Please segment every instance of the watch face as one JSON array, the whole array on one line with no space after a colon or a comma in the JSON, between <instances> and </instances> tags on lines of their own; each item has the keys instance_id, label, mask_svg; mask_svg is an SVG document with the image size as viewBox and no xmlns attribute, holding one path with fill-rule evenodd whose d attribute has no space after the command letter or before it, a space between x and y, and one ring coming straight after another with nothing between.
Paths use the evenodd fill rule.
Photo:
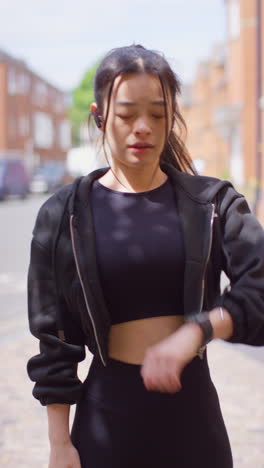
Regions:
<instances>
[{"instance_id":1,"label":"watch face","mask_svg":"<svg viewBox=\"0 0 264 468\"><path fill-rule=\"evenodd\" d=\"M204 339L202 345L203 346L207 344L212 340L213 334L213 330L211 322L209 318L209 314L207 313L202 313L195 315L188 318L188 321L191 321L196 323L200 326L202 330L204 335Z\"/></svg>"}]
</instances>

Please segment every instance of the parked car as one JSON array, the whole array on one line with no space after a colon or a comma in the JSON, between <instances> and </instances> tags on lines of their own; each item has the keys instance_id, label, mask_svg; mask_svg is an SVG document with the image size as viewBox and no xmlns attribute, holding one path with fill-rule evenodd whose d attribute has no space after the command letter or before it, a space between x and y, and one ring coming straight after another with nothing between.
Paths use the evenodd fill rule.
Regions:
<instances>
[{"instance_id":1,"label":"parked car","mask_svg":"<svg viewBox=\"0 0 264 468\"><path fill-rule=\"evenodd\" d=\"M21 198L25 198L29 192L29 176L22 159L9 157L7 158L0 158L0 200L4 200L7 196L11 195L15 195Z\"/></svg>"},{"instance_id":2,"label":"parked car","mask_svg":"<svg viewBox=\"0 0 264 468\"><path fill-rule=\"evenodd\" d=\"M32 177L30 184L30 192L35 193L46 193L53 192L64 184L68 182L67 177L67 172L64 162L52 161L43 164L36 169Z\"/></svg>"}]
</instances>

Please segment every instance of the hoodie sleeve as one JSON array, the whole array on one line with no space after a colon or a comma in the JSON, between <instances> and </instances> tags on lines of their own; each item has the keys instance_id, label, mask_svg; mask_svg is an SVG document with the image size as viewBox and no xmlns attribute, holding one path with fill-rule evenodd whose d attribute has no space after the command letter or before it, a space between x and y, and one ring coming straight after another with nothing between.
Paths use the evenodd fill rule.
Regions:
<instances>
[{"instance_id":1,"label":"hoodie sleeve","mask_svg":"<svg viewBox=\"0 0 264 468\"><path fill-rule=\"evenodd\" d=\"M252 213L244 196L240 194L230 185L225 193L220 205L220 217L222 225L222 249L224 260L224 270L230 281L230 286L218 300L218 305L222 305L228 310L232 317L234 325L233 335L226 341L251 345L264 346L264 231L257 219Z\"/></svg>"},{"instance_id":2,"label":"hoodie sleeve","mask_svg":"<svg viewBox=\"0 0 264 468\"><path fill-rule=\"evenodd\" d=\"M50 208L54 208L51 197L41 208L38 214L33 234L28 275L28 316L30 332L39 340L39 354L30 358L27 364L27 371L30 379L34 382L33 395L43 406L54 403L73 404L77 402L81 395L82 383L79 379L77 373L78 362L82 361L85 357L85 346L83 336L73 323L66 305L59 301L52 265L52 255L51 238L55 231L51 221Z\"/></svg>"}]
</instances>

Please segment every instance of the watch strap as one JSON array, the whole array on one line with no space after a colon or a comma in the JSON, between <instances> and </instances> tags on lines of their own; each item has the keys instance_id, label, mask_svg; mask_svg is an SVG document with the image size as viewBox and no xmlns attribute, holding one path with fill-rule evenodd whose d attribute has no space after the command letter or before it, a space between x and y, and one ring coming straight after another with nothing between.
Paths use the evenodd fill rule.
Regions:
<instances>
[{"instance_id":1,"label":"watch strap","mask_svg":"<svg viewBox=\"0 0 264 468\"><path fill-rule=\"evenodd\" d=\"M209 313L207 312L204 312L197 314L187 317L186 321L189 322L193 322L198 324L202 330L203 332L203 341L198 351L198 354L201 358L201 352L202 354L205 349L206 345L213 339L213 328L209 317Z\"/></svg>"}]
</instances>

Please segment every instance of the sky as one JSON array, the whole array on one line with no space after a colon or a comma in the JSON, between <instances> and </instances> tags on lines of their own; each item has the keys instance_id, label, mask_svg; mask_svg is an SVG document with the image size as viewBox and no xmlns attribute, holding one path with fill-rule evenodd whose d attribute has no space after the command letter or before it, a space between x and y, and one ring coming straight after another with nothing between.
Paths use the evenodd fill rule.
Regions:
<instances>
[{"instance_id":1,"label":"sky","mask_svg":"<svg viewBox=\"0 0 264 468\"><path fill-rule=\"evenodd\" d=\"M135 43L139 43L149 48L163 52L175 71L183 82L191 81L197 65L201 60L205 60L211 55L213 44L224 41L226 32L225 4L224 0L132 0L46 0L42 2L34 0L2 0L0 8L0 48L14 57L25 60L31 69L54 85L66 91L70 91L79 84L85 71L112 48Z\"/></svg>"}]
</instances>

